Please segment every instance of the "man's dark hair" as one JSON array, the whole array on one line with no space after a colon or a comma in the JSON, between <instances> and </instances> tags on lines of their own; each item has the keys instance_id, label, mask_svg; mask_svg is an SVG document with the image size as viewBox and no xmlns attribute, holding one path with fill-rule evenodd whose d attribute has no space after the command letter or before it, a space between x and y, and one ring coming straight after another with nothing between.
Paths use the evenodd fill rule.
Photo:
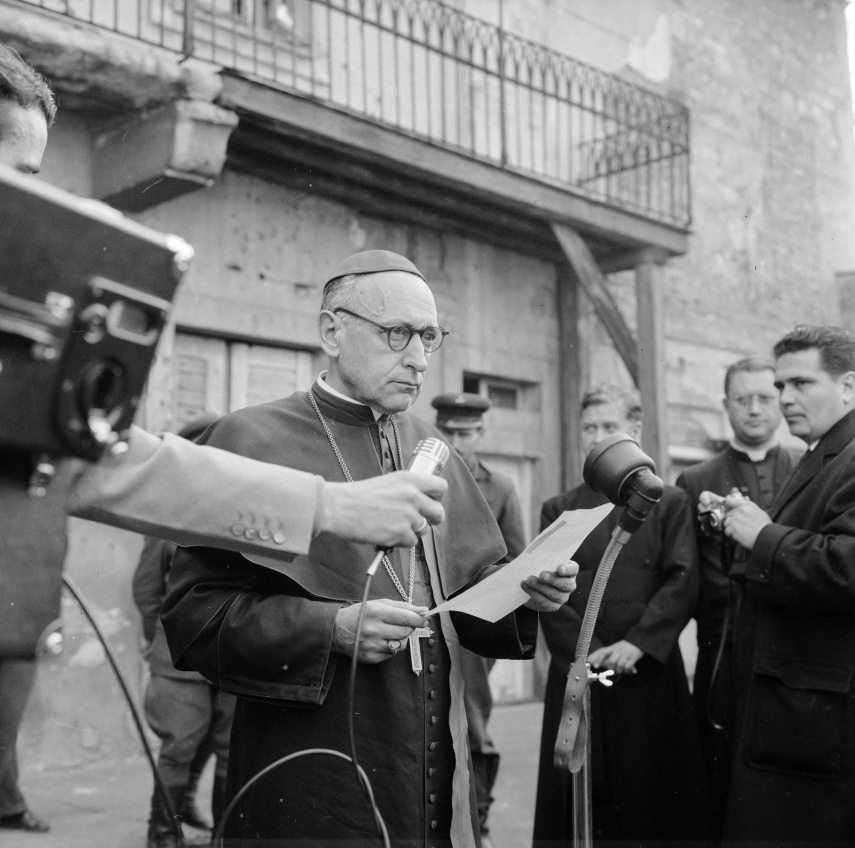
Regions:
<instances>
[{"instance_id":1,"label":"man's dark hair","mask_svg":"<svg viewBox=\"0 0 855 848\"><path fill-rule=\"evenodd\" d=\"M43 111L49 126L53 123L57 109L54 94L44 77L30 65L13 49L0 43L0 101L11 100L26 108L39 107Z\"/></svg>"},{"instance_id":2,"label":"man's dark hair","mask_svg":"<svg viewBox=\"0 0 855 848\"><path fill-rule=\"evenodd\" d=\"M591 406L610 403L620 401L623 405L626 419L630 421L642 421L642 408L638 396L635 391L622 388L612 384L603 383L595 386L588 390L584 395L581 402L581 411Z\"/></svg>"},{"instance_id":3,"label":"man's dark hair","mask_svg":"<svg viewBox=\"0 0 855 848\"><path fill-rule=\"evenodd\" d=\"M822 367L834 378L849 371L855 371L855 335L841 328L833 326L821 326L799 325L777 342L772 349L776 359L785 354L792 353L815 348L819 350Z\"/></svg>"},{"instance_id":4,"label":"man's dark hair","mask_svg":"<svg viewBox=\"0 0 855 848\"><path fill-rule=\"evenodd\" d=\"M726 397L729 392L730 383L734 374L745 372L750 373L754 373L768 370L774 374L775 367L773 362L770 358L758 355L754 355L739 360L731 364L726 371L724 379L724 393Z\"/></svg>"}]
</instances>

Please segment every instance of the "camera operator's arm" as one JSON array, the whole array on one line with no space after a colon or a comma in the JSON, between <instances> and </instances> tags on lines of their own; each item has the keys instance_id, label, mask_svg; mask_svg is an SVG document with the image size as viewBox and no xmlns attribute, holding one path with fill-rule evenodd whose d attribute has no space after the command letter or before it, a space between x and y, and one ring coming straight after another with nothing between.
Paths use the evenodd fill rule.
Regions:
<instances>
[{"instance_id":1,"label":"camera operator's arm","mask_svg":"<svg viewBox=\"0 0 855 848\"><path fill-rule=\"evenodd\" d=\"M69 514L168 539L180 545L211 545L230 550L286 556L307 551L312 537L322 531L378 546L414 545L424 518L436 525L445 518L439 500L448 485L439 477L403 472L349 484L326 484L320 476L250 459L209 446L200 446L172 434L156 437L134 426L126 454L105 458L83 471L70 494Z\"/></svg>"}]
</instances>

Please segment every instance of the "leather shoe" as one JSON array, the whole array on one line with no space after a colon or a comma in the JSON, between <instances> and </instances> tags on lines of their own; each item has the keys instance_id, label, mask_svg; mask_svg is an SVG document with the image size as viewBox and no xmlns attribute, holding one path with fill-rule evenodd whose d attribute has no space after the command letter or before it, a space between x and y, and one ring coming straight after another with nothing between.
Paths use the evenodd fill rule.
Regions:
<instances>
[{"instance_id":1,"label":"leather shoe","mask_svg":"<svg viewBox=\"0 0 855 848\"><path fill-rule=\"evenodd\" d=\"M22 813L0 817L0 829L19 830L28 832L41 833L47 832L51 829L46 822L37 818L30 810L24 810Z\"/></svg>"}]
</instances>

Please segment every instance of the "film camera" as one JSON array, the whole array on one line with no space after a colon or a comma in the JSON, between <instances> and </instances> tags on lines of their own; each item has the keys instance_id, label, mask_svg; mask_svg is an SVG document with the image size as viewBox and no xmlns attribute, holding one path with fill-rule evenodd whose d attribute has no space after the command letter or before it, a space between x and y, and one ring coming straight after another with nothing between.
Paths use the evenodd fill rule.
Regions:
<instances>
[{"instance_id":1,"label":"film camera","mask_svg":"<svg viewBox=\"0 0 855 848\"><path fill-rule=\"evenodd\" d=\"M723 532L724 528L724 521L727 514L731 509L748 500L748 497L737 488L733 488L726 496L719 496L719 500L712 505L708 511L702 513L700 517L705 529L717 532Z\"/></svg>"},{"instance_id":2,"label":"film camera","mask_svg":"<svg viewBox=\"0 0 855 848\"><path fill-rule=\"evenodd\" d=\"M84 200L0 165L0 429L0 448L95 459L106 449L122 443L134 417L175 290L194 255L191 247L178 237L164 235L123 217L119 212L97 201Z\"/></svg>"}]
</instances>

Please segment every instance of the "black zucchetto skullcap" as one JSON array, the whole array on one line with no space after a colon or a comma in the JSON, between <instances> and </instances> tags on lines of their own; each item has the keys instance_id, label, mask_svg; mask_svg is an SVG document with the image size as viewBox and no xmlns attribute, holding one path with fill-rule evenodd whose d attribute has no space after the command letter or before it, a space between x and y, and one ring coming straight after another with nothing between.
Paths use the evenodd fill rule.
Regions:
<instances>
[{"instance_id":1,"label":"black zucchetto skullcap","mask_svg":"<svg viewBox=\"0 0 855 848\"><path fill-rule=\"evenodd\" d=\"M390 271L402 271L414 274L424 280L424 276L409 259L399 254L386 250L368 250L353 254L335 266L327 275L326 284L338 278L352 274L359 275Z\"/></svg>"}]
</instances>

